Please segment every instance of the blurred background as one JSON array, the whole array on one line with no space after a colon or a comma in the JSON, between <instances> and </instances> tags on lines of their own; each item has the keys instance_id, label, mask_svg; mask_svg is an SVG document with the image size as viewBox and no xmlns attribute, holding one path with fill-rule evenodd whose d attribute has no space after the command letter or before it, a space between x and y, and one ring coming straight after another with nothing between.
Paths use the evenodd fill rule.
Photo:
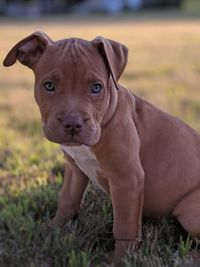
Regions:
<instances>
[{"instance_id":1,"label":"blurred background","mask_svg":"<svg viewBox=\"0 0 200 267\"><path fill-rule=\"evenodd\" d=\"M0 10L1 14L6 15L15 16L26 15L31 17L34 16L38 16L42 14L73 12L81 14L88 14L94 12L104 12L110 14L118 14L124 11L124 10L135 11L146 9L165 8L180 8L186 5L191 5L191 1L193 6L196 3L197 6L199 1L191 0L192 1L184 0L45 0L41 1L37 0L0 0Z\"/></svg>"},{"instance_id":2,"label":"blurred background","mask_svg":"<svg viewBox=\"0 0 200 267\"><path fill-rule=\"evenodd\" d=\"M63 156L58 145L49 142L43 136L38 108L34 100L34 77L32 71L19 63L9 68L2 67L2 62L9 51L15 44L36 30L42 30L54 40L72 37L76 37L91 40L100 35L125 44L129 50L129 57L127 66L119 82L139 96L149 101L161 109L182 119L200 133L200 0L45 0L41 1L33 0L0 0L0 158L0 266L48 267L52 266L87 267L89 259L93 258L98 263L91 266L102 266L99 256L112 247L112 239L111 235L112 219L109 199L90 188L81 211L79 222L74 224L74 228L62 232L44 231L43 226L55 213L58 192L62 182L64 161ZM131 265L127 262L127 266L200 266L192 261L200 257L190 257L190 265L182 265L183 257L187 257L192 249L192 240L185 242L175 238L178 228L170 221L166 221L162 227L149 224L146 230L146 238L142 249L129 260L135 265Z\"/></svg>"}]
</instances>

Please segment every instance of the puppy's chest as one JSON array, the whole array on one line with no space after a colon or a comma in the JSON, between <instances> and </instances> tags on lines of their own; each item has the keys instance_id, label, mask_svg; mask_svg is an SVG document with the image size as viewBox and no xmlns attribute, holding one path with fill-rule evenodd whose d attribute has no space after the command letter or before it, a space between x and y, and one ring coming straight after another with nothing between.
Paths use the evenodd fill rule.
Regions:
<instances>
[{"instance_id":1,"label":"puppy's chest","mask_svg":"<svg viewBox=\"0 0 200 267\"><path fill-rule=\"evenodd\" d=\"M103 172L97 159L95 154L92 152L90 148L84 145L80 145L82 146L61 146L62 150L73 159L82 172L87 175L87 176L93 184L100 188L104 191L104 190L100 184L99 181L99 176L103 175Z\"/></svg>"}]
</instances>

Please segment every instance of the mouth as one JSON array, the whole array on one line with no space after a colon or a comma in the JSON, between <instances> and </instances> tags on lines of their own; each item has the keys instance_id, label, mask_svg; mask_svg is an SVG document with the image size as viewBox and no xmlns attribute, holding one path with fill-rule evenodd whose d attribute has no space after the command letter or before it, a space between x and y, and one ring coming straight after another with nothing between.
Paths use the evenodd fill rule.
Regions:
<instances>
[{"instance_id":1,"label":"mouth","mask_svg":"<svg viewBox=\"0 0 200 267\"><path fill-rule=\"evenodd\" d=\"M59 144L62 146L79 146L83 145L83 143L70 141L71 142L63 142Z\"/></svg>"},{"instance_id":2,"label":"mouth","mask_svg":"<svg viewBox=\"0 0 200 267\"><path fill-rule=\"evenodd\" d=\"M83 131L77 134L68 132L66 135L66 132L61 128L57 128L56 131L54 127L48 127L47 125L43 125L43 129L45 137L50 141L65 146L79 146L84 145L88 146L95 145L98 141L100 137L100 129L98 132L95 128L95 132L93 129L89 131Z\"/></svg>"},{"instance_id":3,"label":"mouth","mask_svg":"<svg viewBox=\"0 0 200 267\"><path fill-rule=\"evenodd\" d=\"M81 140L76 140L74 133L73 135L72 133L69 139L70 140L65 140L65 141L60 143L60 145L69 146L79 146L83 145L83 142L79 141Z\"/></svg>"}]
</instances>

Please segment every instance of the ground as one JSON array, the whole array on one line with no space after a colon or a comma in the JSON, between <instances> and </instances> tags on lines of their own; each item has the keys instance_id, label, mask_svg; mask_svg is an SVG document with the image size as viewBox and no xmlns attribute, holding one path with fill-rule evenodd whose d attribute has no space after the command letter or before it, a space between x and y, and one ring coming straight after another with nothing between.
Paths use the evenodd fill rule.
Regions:
<instances>
[{"instance_id":1,"label":"ground","mask_svg":"<svg viewBox=\"0 0 200 267\"><path fill-rule=\"evenodd\" d=\"M104 259L105 252L113 248L112 225L113 220L110 199L102 193L90 186L78 218L68 223L61 229L50 229L46 226L55 213L56 209L57 195L62 182L64 161L62 153L58 146L47 141L43 136L41 128L39 112L33 97L33 88L34 78L31 71L18 64L10 68L0 67L0 177L0 266L55 267L67 266L72 267L86 267L90 263L92 267L101 266L106 266ZM129 61L120 83L163 110L179 117L200 132L200 36L200 19L196 16L186 13L181 14L174 12L155 13L129 14L116 18L94 16L86 19L72 16L68 18L60 17L45 18L32 21L1 19L0 25L1 39L0 61L2 62L6 54L15 43L36 30L43 30L54 40L69 37L78 37L91 40L99 35L122 42L129 48ZM157 220L153 219L144 219L143 232L144 241L139 251L135 252L130 251L125 260L125 266L155 267L164 266L200 266L198 251L198 243L190 238L173 219L162 218Z\"/></svg>"}]
</instances>

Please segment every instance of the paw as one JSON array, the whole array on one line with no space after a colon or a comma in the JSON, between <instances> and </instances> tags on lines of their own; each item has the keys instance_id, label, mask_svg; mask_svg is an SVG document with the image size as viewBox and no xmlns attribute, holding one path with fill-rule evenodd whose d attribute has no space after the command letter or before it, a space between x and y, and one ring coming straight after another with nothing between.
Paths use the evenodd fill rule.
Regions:
<instances>
[{"instance_id":1,"label":"paw","mask_svg":"<svg viewBox=\"0 0 200 267\"><path fill-rule=\"evenodd\" d=\"M54 218L48 223L48 226L51 228L60 227L64 226L67 221L67 218L64 216L63 216L56 214Z\"/></svg>"},{"instance_id":2,"label":"paw","mask_svg":"<svg viewBox=\"0 0 200 267\"><path fill-rule=\"evenodd\" d=\"M137 238L139 239L127 240L116 240L115 245L115 250L112 251L106 254L106 260L109 265L110 266L119 267L123 267L124 265L124 258L127 254L127 252L133 251L137 250L141 243L141 239Z\"/></svg>"}]
</instances>

